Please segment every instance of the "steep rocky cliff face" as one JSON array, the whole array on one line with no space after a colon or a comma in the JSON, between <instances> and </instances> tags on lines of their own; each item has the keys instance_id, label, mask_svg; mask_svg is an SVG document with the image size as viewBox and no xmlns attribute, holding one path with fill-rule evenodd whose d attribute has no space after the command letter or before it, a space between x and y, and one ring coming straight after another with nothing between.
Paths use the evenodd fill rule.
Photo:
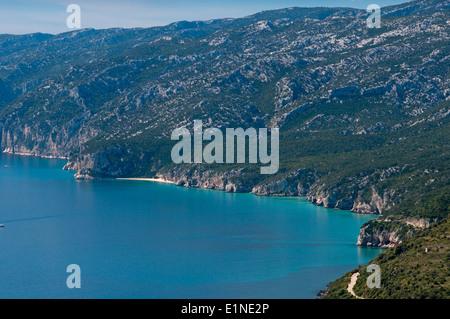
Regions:
<instances>
[{"instance_id":1,"label":"steep rocky cliff face","mask_svg":"<svg viewBox=\"0 0 450 319\"><path fill-rule=\"evenodd\" d=\"M203 170L198 168L192 167L186 170L179 167L177 168L173 168L169 170L164 170L156 175L158 177L175 183L179 186L217 190L236 193L249 192L250 190L247 186L243 185L242 181L238 181L243 174L243 169L236 170L232 170L225 172L220 172L208 170Z\"/></svg>"},{"instance_id":2,"label":"steep rocky cliff face","mask_svg":"<svg viewBox=\"0 0 450 319\"><path fill-rule=\"evenodd\" d=\"M86 128L80 131L80 119L74 119L59 129L47 131L49 128L47 124L38 124L31 126L27 124L23 124L23 126L15 127L14 130L8 129L8 121L0 124L0 131L1 150L6 153L22 155L28 155L52 158L62 158L67 159L72 156L78 151L83 148L83 144L95 137L99 132L93 128Z\"/></svg>"},{"instance_id":3,"label":"steep rocky cliff face","mask_svg":"<svg viewBox=\"0 0 450 319\"><path fill-rule=\"evenodd\" d=\"M357 245L387 248L395 246L412 237L420 230L428 228L433 222L429 220L423 219L405 218L407 219L394 221L386 219L382 220L374 220L365 224L361 229L358 239Z\"/></svg>"},{"instance_id":4,"label":"steep rocky cliff face","mask_svg":"<svg viewBox=\"0 0 450 319\"><path fill-rule=\"evenodd\" d=\"M311 187L320 177L320 173L309 169L300 169L295 171L288 174L284 178L267 183L259 185L253 187L252 192L253 194L261 196L300 196L304 197L308 195Z\"/></svg>"},{"instance_id":5,"label":"steep rocky cliff face","mask_svg":"<svg viewBox=\"0 0 450 319\"><path fill-rule=\"evenodd\" d=\"M399 236L397 230L389 230L391 231L383 230L378 230L368 229L371 227L368 225L361 228L357 243L358 246L370 246L374 247L387 248L392 247L401 243L402 241Z\"/></svg>"},{"instance_id":6,"label":"steep rocky cliff face","mask_svg":"<svg viewBox=\"0 0 450 319\"><path fill-rule=\"evenodd\" d=\"M132 175L133 165L125 159L128 159L130 154L124 148L110 147L103 151L92 154L78 155L75 161L70 161L64 166L63 170L69 170L76 171L75 178L78 179L89 179L106 177L113 178L128 177Z\"/></svg>"},{"instance_id":7,"label":"steep rocky cliff face","mask_svg":"<svg viewBox=\"0 0 450 319\"><path fill-rule=\"evenodd\" d=\"M372 188L372 198L366 199L364 195L369 192L367 189L354 189L346 194L342 194L340 189L336 190L336 185L334 185L330 188L324 190L324 185L318 185L313 192L309 192L306 196L308 200L315 204L329 208L332 208L345 210L349 210L353 212L369 214L382 214L385 210L390 208L393 203L388 193L383 194L384 199L383 200L374 188Z\"/></svg>"}]
</instances>

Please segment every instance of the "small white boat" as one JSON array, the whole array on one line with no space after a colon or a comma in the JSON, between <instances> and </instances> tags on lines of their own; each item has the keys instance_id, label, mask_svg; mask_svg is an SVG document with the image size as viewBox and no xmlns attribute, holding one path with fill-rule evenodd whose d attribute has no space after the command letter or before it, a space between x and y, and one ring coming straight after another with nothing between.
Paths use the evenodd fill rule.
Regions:
<instances>
[{"instance_id":1,"label":"small white boat","mask_svg":"<svg viewBox=\"0 0 450 319\"><path fill-rule=\"evenodd\" d=\"M3 224L0 224L0 228L5 227Z\"/></svg>"}]
</instances>

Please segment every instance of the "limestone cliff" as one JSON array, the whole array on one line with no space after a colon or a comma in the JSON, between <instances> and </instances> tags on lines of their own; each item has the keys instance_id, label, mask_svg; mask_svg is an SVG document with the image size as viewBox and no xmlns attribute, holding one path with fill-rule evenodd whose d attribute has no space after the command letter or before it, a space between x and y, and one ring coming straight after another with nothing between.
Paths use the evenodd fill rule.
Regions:
<instances>
[{"instance_id":1,"label":"limestone cliff","mask_svg":"<svg viewBox=\"0 0 450 319\"><path fill-rule=\"evenodd\" d=\"M368 246L386 248L395 246L401 243L406 239L410 238L417 232L417 228L402 221L374 220L363 225L361 228L357 243L358 246Z\"/></svg>"}]
</instances>

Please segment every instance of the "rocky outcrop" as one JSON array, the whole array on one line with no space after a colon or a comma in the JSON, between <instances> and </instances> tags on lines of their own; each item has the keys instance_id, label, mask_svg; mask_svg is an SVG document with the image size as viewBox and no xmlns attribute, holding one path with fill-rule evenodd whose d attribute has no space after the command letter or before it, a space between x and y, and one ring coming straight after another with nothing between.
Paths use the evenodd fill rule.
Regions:
<instances>
[{"instance_id":1,"label":"rocky outcrop","mask_svg":"<svg viewBox=\"0 0 450 319\"><path fill-rule=\"evenodd\" d=\"M313 189L307 194L306 199L319 206L322 206L326 208L330 208L348 210L352 208L354 201L354 197L350 196L343 195L337 188L338 185L334 185L326 189L325 183L320 185L314 185Z\"/></svg>"},{"instance_id":2,"label":"rocky outcrop","mask_svg":"<svg viewBox=\"0 0 450 319\"><path fill-rule=\"evenodd\" d=\"M399 237L396 231L378 231L376 232L368 231L368 226L361 228L357 243L358 246L370 246L374 247L387 248L392 247L401 243L402 242Z\"/></svg>"},{"instance_id":3,"label":"rocky outcrop","mask_svg":"<svg viewBox=\"0 0 450 319\"><path fill-rule=\"evenodd\" d=\"M430 227L431 223L433 223L426 219L420 218L422 219L412 218L408 218L404 219L404 221L406 224L411 225L416 228L426 228Z\"/></svg>"},{"instance_id":4,"label":"rocky outcrop","mask_svg":"<svg viewBox=\"0 0 450 319\"><path fill-rule=\"evenodd\" d=\"M89 112L79 117L71 120L66 123L60 128L50 128L48 123L40 123L20 124L21 121L8 119L4 123L0 123L0 146L2 152L11 154L35 156L46 158L56 158L67 159L72 156L75 152L79 152L82 145L93 138L98 134L98 130L94 128L84 126L85 122L89 117Z\"/></svg>"},{"instance_id":5,"label":"rocky outcrop","mask_svg":"<svg viewBox=\"0 0 450 319\"><path fill-rule=\"evenodd\" d=\"M275 100L275 108L278 110L283 108L290 103L296 100L302 92L301 86L298 82L294 80L290 80L286 78L282 78L276 85L276 90L277 94Z\"/></svg>"},{"instance_id":6,"label":"rocky outcrop","mask_svg":"<svg viewBox=\"0 0 450 319\"><path fill-rule=\"evenodd\" d=\"M187 167L178 167L158 172L156 176L165 180L173 182L177 185L180 186L195 188L211 189L234 193L250 192L250 188L239 181L239 177L241 177L244 169L232 170L224 172L219 172L210 170L202 171L199 167L193 166Z\"/></svg>"},{"instance_id":7,"label":"rocky outcrop","mask_svg":"<svg viewBox=\"0 0 450 319\"><path fill-rule=\"evenodd\" d=\"M89 179L93 179L93 178L90 174L89 176L89 171L94 165L94 160L92 155L88 155L90 156L82 156L73 161L69 161L63 168L65 170L74 171L76 172L74 176L77 180Z\"/></svg>"},{"instance_id":8,"label":"rocky outcrop","mask_svg":"<svg viewBox=\"0 0 450 319\"><path fill-rule=\"evenodd\" d=\"M87 154L81 155L70 161L64 166L63 170L69 170L76 171L75 178L78 179L91 179L99 177L128 177L132 168L128 165L124 165L124 157L126 156L126 152L121 149L111 147L104 151L91 154Z\"/></svg>"},{"instance_id":9,"label":"rocky outcrop","mask_svg":"<svg viewBox=\"0 0 450 319\"><path fill-rule=\"evenodd\" d=\"M374 187L367 189L367 179L371 176L365 176L363 177L356 177L350 178L354 181L350 184L344 185L343 181L328 187L326 183L320 183L320 182L313 184L306 196L308 200L317 205L335 209L348 210L358 213L369 214L383 214L384 211L393 205L392 190L387 190L380 196ZM369 197L370 192L373 194Z\"/></svg>"},{"instance_id":10,"label":"rocky outcrop","mask_svg":"<svg viewBox=\"0 0 450 319\"><path fill-rule=\"evenodd\" d=\"M386 248L395 246L401 243L406 239L412 237L416 233L417 229L411 225L406 223L403 221L377 220L372 220L362 226L358 237L357 246L366 246Z\"/></svg>"},{"instance_id":11,"label":"rocky outcrop","mask_svg":"<svg viewBox=\"0 0 450 319\"><path fill-rule=\"evenodd\" d=\"M393 206L391 205L392 193L390 192L385 192L382 198L378 193L372 186L372 196L369 202L365 202L358 199L353 202L353 206L350 210L353 212L365 213L369 213L383 214L384 211Z\"/></svg>"},{"instance_id":12,"label":"rocky outcrop","mask_svg":"<svg viewBox=\"0 0 450 319\"><path fill-rule=\"evenodd\" d=\"M31 156L36 156L46 158L51 158L68 159L68 152L60 147L57 143L54 142L51 135L46 137L39 137L36 135L32 135L30 128L26 124L21 132L15 132L5 129L4 125L0 125L1 130L0 134L1 150L4 153Z\"/></svg>"},{"instance_id":13,"label":"rocky outcrop","mask_svg":"<svg viewBox=\"0 0 450 319\"><path fill-rule=\"evenodd\" d=\"M306 169L299 169L299 170L289 173L284 178L280 179L253 187L252 192L253 194L261 196L306 196L312 184L316 182L320 175L318 172L312 170Z\"/></svg>"}]
</instances>

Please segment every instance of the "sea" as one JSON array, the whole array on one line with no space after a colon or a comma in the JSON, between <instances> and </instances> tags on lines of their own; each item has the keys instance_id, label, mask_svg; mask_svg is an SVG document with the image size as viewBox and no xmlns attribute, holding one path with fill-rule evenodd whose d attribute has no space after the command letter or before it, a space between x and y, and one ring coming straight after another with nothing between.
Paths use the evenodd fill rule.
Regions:
<instances>
[{"instance_id":1,"label":"sea","mask_svg":"<svg viewBox=\"0 0 450 319\"><path fill-rule=\"evenodd\" d=\"M60 160L2 154L0 158L0 224L4 225L0 230L0 298L137 298L226 299L231 298L312 299L331 282L361 264L366 264L383 250L355 246L360 226L376 216L359 214L318 207L301 198L260 197L250 194L238 194L219 191L179 187L175 185L143 181L107 179L87 181L74 180L74 172L62 170L66 160ZM77 265L80 270L74 272L70 265ZM79 283L79 288L73 288L73 282Z\"/></svg>"}]
</instances>

